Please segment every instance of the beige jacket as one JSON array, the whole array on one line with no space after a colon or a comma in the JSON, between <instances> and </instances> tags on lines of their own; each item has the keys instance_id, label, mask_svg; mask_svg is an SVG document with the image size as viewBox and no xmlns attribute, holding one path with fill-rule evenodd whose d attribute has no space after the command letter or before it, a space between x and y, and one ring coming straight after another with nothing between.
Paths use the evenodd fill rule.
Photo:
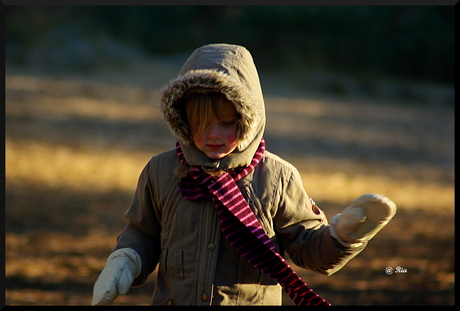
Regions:
<instances>
[{"instance_id":1,"label":"beige jacket","mask_svg":"<svg viewBox=\"0 0 460 311\"><path fill-rule=\"evenodd\" d=\"M173 172L181 165L173 148L152 158L141 173L131 207L126 213L128 224L120 235L115 249L130 247L138 252L142 260L142 272L132 285L141 286L158 265L159 269L152 301L152 305L281 305L281 288L275 281L253 266L240 256L221 233L218 220L211 200L191 201L184 199L178 189L179 176ZM262 137L265 126L264 102L257 72L249 52L244 47L222 44L214 44L197 49L184 65L176 79L162 89L160 107L171 130L180 143L188 163L210 169L228 169L249 164ZM328 275L338 270L365 247L346 249L331 236L324 213L313 206L303 187L299 173L292 165L266 150L263 159L252 173L236 182L268 235L281 254L287 253L296 265ZM231 100L242 117L238 127L239 144L237 150L220 161L210 160L193 145L187 123L181 117L179 99L189 90L197 87L219 90Z\"/></svg>"}]
</instances>

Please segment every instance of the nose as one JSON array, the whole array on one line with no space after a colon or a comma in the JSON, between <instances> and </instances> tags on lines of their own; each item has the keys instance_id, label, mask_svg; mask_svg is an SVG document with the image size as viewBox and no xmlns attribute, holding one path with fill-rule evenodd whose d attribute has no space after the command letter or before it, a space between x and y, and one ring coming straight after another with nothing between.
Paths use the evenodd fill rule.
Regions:
<instances>
[{"instance_id":1,"label":"nose","mask_svg":"<svg viewBox=\"0 0 460 311\"><path fill-rule=\"evenodd\" d=\"M212 139L216 139L221 138L221 134L220 129L217 123L215 122L214 122L209 126L208 133L208 138Z\"/></svg>"}]
</instances>

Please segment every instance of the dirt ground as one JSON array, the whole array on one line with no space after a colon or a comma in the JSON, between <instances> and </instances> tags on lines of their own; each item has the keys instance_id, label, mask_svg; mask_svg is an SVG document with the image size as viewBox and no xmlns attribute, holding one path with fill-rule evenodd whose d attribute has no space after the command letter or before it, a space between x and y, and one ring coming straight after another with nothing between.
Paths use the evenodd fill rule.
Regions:
<instances>
[{"instance_id":1,"label":"dirt ground","mask_svg":"<svg viewBox=\"0 0 460 311\"><path fill-rule=\"evenodd\" d=\"M92 288L124 224L123 213L129 206L139 173L151 156L174 147L174 141L155 106L159 87L175 76L181 62L161 60L133 64L117 70L113 69L83 74L47 74L6 66L6 217L5 292L7 305L87 305L91 303ZM313 82L305 89L270 76L261 76L266 102L267 127L266 132L267 149L292 162L301 172L305 189L330 218L363 193L375 192L390 196L399 207L397 215L369 244L367 248L340 271L329 277L296 268L301 277L316 291L334 305L454 305L454 104L449 87L418 85L418 92L411 91L402 97L382 86L386 96L375 98L353 91L336 79L321 90ZM155 282L155 272L145 285L119 297L113 305L149 305ZM310 81L320 81L319 76L309 76ZM286 295L283 303L292 305ZM394 273L385 273L389 266Z\"/></svg>"}]
</instances>

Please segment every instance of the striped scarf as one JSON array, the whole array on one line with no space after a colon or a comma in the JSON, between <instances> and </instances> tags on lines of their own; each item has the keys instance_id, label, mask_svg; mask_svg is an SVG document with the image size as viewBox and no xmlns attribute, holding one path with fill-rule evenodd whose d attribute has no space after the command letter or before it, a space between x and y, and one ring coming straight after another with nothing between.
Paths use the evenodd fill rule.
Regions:
<instances>
[{"instance_id":1,"label":"striped scarf","mask_svg":"<svg viewBox=\"0 0 460 311\"><path fill-rule=\"evenodd\" d=\"M305 283L301 279L279 253L261 226L235 182L249 174L257 165L262 158L265 150L265 143L263 138L249 166L228 171L217 177L204 172L200 167L191 166L189 175L179 180L179 189L185 198L194 201L203 198L211 198L216 209L222 232L231 244L249 262L275 280L281 285L297 306L331 305L316 293ZM186 160L178 142L176 142L176 151L181 163L185 164Z\"/></svg>"}]
</instances>

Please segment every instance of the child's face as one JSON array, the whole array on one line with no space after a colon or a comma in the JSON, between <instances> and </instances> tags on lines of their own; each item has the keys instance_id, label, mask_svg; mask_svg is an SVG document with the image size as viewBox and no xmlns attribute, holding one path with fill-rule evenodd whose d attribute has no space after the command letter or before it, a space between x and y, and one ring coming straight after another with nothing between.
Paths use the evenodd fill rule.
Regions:
<instances>
[{"instance_id":1,"label":"child's face","mask_svg":"<svg viewBox=\"0 0 460 311\"><path fill-rule=\"evenodd\" d=\"M208 126L205 129L201 135L197 136L193 135L193 140L197 148L204 153L205 153L208 158L213 159L221 159L234 151L237 146L237 125L238 115L236 109L233 107L229 112L227 108L225 114L219 114L219 116L213 115ZM225 98L220 98L218 103L220 106L222 101L229 101Z\"/></svg>"}]
</instances>

